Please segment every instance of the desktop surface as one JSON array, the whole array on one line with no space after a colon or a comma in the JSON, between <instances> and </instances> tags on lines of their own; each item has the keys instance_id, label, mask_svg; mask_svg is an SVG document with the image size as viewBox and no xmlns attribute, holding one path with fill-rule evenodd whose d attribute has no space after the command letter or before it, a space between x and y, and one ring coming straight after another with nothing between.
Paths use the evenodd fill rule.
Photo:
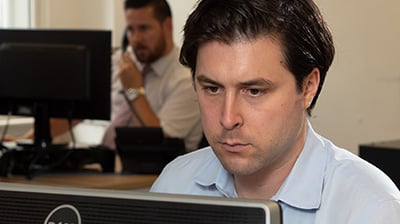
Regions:
<instances>
[{"instance_id":1,"label":"desktop surface","mask_svg":"<svg viewBox=\"0 0 400 224\"><path fill-rule=\"evenodd\" d=\"M24 176L18 175L8 177L4 177L0 178L0 184L9 183L13 183L35 185L45 186L68 187L90 188L95 189L105 189L128 190L148 189L156 179L158 175L141 175L137 174L127 175L123 175L114 173L110 174L94 173L91 174L87 173L78 173L72 174L52 174L36 176L32 179L28 179Z\"/></svg>"}]
</instances>

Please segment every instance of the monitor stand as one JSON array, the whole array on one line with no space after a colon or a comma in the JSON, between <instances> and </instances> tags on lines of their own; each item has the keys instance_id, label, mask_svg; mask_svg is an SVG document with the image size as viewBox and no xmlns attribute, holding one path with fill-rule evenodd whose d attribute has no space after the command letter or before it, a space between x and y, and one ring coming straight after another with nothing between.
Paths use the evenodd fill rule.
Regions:
<instances>
[{"instance_id":1,"label":"monitor stand","mask_svg":"<svg viewBox=\"0 0 400 224\"><path fill-rule=\"evenodd\" d=\"M50 124L49 109L47 104L43 103L35 103L34 108L34 140L33 144L34 146L38 146L42 148L46 148L51 145L52 141L52 139L50 129Z\"/></svg>"},{"instance_id":2,"label":"monitor stand","mask_svg":"<svg viewBox=\"0 0 400 224\"><path fill-rule=\"evenodd\" d=\"M48 104L44 103L35 103L33 107L34 127L34 133L33 142L21 141L17 142L17 145L23 148L36 149L38 150L43 149L51 149L64 148L68 146L68 143L54 144L52 143L51 128L50 123L49 108Z\"/></svg>"},{"instance_id":3,"label":"monitor stand","mask_svg":"<svg viewBox=\"0 0 400 224\"><path fill-rule=\"evenodd\" d=\"M24 155L29 155L30 159L23 162L29 164L24 168L27 179L32 179L32 175L34 174L35 170L48 169L46 164L39 164L39 161L43 160L48 158L49 151L58 150L67 148L67 144L60 145L56 145L52 144L52 139L51 135L50 126L49 105L45 103L35 102L33 107L34 127L34 133L33 142L17 142L17 146L21 148L19 157L27 157ZM68 156L69 152L63 152ZM62 162L65 159L61 159Z\"/></svg>"}]
</instances>

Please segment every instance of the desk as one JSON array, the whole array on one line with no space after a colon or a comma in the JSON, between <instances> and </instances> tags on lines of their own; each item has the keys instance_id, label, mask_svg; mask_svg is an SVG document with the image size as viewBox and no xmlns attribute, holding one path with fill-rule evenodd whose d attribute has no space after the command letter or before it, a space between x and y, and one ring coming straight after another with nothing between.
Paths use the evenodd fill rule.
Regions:
<instances>
[{"instance_id":1,"label":"desk","mask_svg":"<svg viewBox=\"0 0 400 224\"><path fill-rule=\"evenodd\" d=\"M25 184L44 185L54 186L71 187L91 188L102 189L107 189L128 190L148 188L150 187L157 177L157 175L131 175L109 174L97 174L57 175L54 174L50 175L36 176L31 181L22 176L16 176L10 177L0 178L0 182L19 183Z\"/></svg>"},{"instance_id":2,"label":"desk","mask_svg":"<svg viewBox=\"0 0 400 224\"><path fill-rule=\"evenodd\" d=\"M29 130L33 127L34 120L32 117L12 116L7 123L8 117L6 116L0 115L0 130L3 131L8 122L8 126L9 125L7 134L15 137L22 136Z\"/></svg>"}]
</instances>

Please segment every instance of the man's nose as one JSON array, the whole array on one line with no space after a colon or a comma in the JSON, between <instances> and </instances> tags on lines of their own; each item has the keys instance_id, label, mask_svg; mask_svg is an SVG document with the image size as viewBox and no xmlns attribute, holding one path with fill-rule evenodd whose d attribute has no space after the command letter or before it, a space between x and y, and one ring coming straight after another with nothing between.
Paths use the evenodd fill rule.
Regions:
<instances>
[{"instance_id":1,"label":"man's nose","mask_svg":"<svg viewBox=\"0 0 400 224\"><path fill-rule=\"evenodd\" d=\"M130 31L128 35L129 35L130 42L133 44L140 42L141 42L141 40L143 39L143 35L142 32L136 30L134 31Z\"/></svg>"},{"instance_id":2,"label":"man's nose","mask_svg":"<svg viewBox=\"0 0 400 224\"><path fill-rule=\"evenodd\" d=\"M225 95L222 111L221 113L220 124L227 130L231 130L240 127L243 123L243 118L241 112L241 108L240 101L238 100L236 95L232 93Z\"/></svg>"}]
</instances>

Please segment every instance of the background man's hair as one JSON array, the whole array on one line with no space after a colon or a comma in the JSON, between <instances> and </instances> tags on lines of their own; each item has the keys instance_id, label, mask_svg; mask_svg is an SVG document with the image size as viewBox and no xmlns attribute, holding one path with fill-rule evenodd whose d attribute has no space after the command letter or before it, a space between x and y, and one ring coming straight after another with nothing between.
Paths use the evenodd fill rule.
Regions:
<instances>
[{"instance_id":1,"label":"background man's hair","mask_svg":"<svg viewBox=\"0 0 400 224\"><path fill-rule=\"evenodd\" d=\"M124 10L131 9L138 9L143 8L148 6L152 6L154 10L155 18L160 22L164 21L167 17L172 17L172 13L169 5L167 1L163 0L126 0L124 4Z\"/></svg>"}]
</instances>

